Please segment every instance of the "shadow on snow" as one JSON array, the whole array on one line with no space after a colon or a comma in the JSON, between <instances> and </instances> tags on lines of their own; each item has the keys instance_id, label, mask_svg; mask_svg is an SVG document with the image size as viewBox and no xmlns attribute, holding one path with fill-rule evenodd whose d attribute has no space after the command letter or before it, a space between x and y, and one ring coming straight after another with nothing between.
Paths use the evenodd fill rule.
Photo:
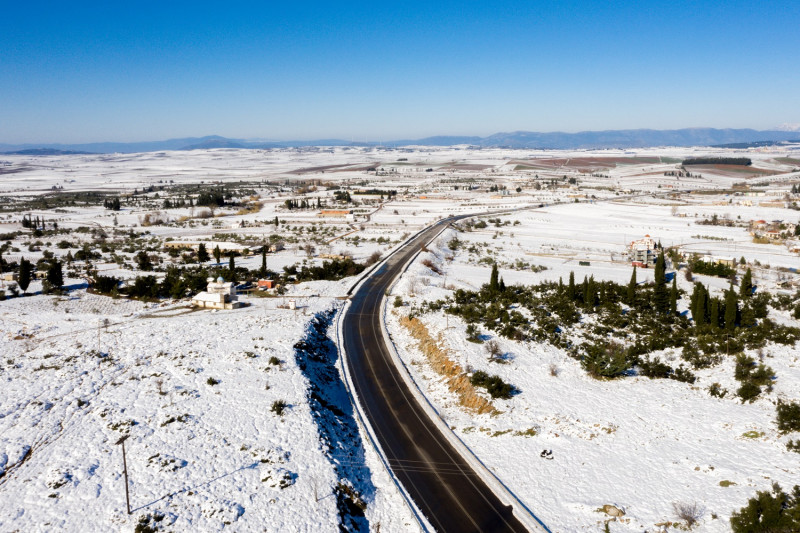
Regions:
<instances>
[{"instance_id":1,"label":"shadow on snow","mask_svg":"<svg viewBox=\"0 0 800 533\"><path fill-rule=\"evenodd\" d=\"M349 396L336 365L339 355L335 345L327 333L333 321L335 310L316 314L309 326L303 339L294 345L296 362L310 383L307 393L313 416L317 425L324 451L339 478L334 491L340 518L339 528L343 531L370 531L369 523L364 514L367 504L374 500L376 490L371 478L371 472L366 464L364 447Z\"/></svg>"}]
</instances>

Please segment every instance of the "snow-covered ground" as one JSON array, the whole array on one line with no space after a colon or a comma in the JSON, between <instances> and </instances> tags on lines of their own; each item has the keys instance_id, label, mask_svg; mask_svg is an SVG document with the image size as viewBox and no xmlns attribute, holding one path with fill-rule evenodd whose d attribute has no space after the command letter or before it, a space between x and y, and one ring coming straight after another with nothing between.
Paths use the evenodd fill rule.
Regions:
<instances>
[{"instance_id":1,"label":"snow-covered ground","mask_svg":"<svg viewBox=\"0 0 800 533\"><path fill-rule=\"evenodd\" d=\"M775 428L775 401L800 399L800 347L769 345L763 352L764 360L779 376L772 391L751 404L744 404L732 393L721 399L709 396L708 386L715 381L731 392L740 386L733 378L733 357L712 369L698 371L696 384L634 377L610 381L596 381L561 349L540 343L512 341L492 334L509 363L490 362L484 346L468 342L464 320L441 313L426 313L419 317L462 367L496 374L522 391L510 400L493 400L501 415L478 415L464 410L439 376L433 372L399 320L412 304L446 297L458 288L473 290L488 282L491 267L477 264L468 250L470 243L488 242L494 258L506 264L520 257L549 269L537 273L499 269L507 284L531 284L575 275L627 283L631 270L627 263L595 259L619 251L622 232L643 231L664 235L664 245L689 238L678 219L659 209L611 205L603 206L564 205L500 218L521 224L501 227L505 235L492 239L485 233L448 231L416 259L389 297L401 296L407 306L388 309L387 323L400 355L425 394L432 399L456 434L554 531L599 531L610 517L600 510L608 504L624 510L626 515L610 524L611 531L653 531L679 521L672 504L697 503L705 510L697 531L730 531L729 515L744 505L756 490L767 490L774 481L791 488L800 476L796 453L785 450L786 439ZM455 236L463 243L455 254L447 245ZM426 258L443 271L440 276L421 263ZM779 321L799 325L786 314L776 313ZM680 353L661 353L670 362L679 360ZM553 460L539 457L542 450L552 450ZM579 266L576 259L591 259L591 266ZM679 276L683 290L692 286ZM540 251L552 245L553 252Z\"/></svg>"},{"instance_id":2,"label":"snow-covered ground","mask_svg":"<svg viewBox=\"0 0 800 533\"><path fill-rule=\"evenodd\" d=\"M91 263L100 273L130 279L142 274L133 258L145 246L159 267L185 264L162 247L169 241L183 241L257 248L268 242L284 241L285 249L267 254L267 268L277 272L347 253L360 263L377 252L385 256L411 234L448 215L488 212L486 227L456 233L462 244L455 254L445 248L455 231L445 232L429 257L444 271L440 277L416 262L395 289L407 301L442 298L456 288L475 289L488 280L490 262L497 261L506 283L535 283L575 274L626 283L630 277L626 244L647 234L665 245L693 253L746 259L761 291L784 291L797 280L799 239L759 245L747 231L749 220L800 222L790 189L800 181L796 150L774 148L750 152L703 148L665 148L641 150L551 151L421 147L395 150L352 147L267 150L231 150L39 157L3 155L0 161L0 228L4 261L74 256L81 249L103 254ZM41 296L41 281L32 281L28 297L0 300L0 531L129 529L142 517L173 530L334 531L339 523L385 531L413 531L413 518L355 422L335 372L336 353L323 331L354 279L289 284L284 298L251 298L249 308L216 312L188 312L187 301L151 304L87 294L80 260L66 270L67 295ZM709 397L706 388L713 381L733 391L732 361L698 373L697 385L633 378L610 382L593 381L560 349L499 339L510 364L489 363L481 346L466 342L462 321L430 313L422 317L435 336L439 332L462 366L498 373L523 391L513 399L495 402L503 413L494 417L467 416L424 365L411 365L415 377L465 442L555 531L601 530L607 516L595 510L610 503L627 512L610 529L641 531L675 519L672 502L700 502L706 509L701 530L727 531L730 512L775 480L788 487L798 478L797 457L788 453L773 424L775 399L800 397L799 349L769 346L764 355L779 376L774 391L751 404ZM234 207L163 207L164 199L197 199L197 185L212 190L225 184L244 190ZM684 156L751 156L753 169L701 168L688 177L673 176ZM113 444L126 433L133 515L126 515L120 448ZM57 223L60 233L37 238L20 224L23 214ZM287 209L286 200L327 203L328 208L353 209L349 217L323 216L319 209ZM367 505L365 517L341 518L342 500L357 492ZM120 211L111 211L90 196L95 193L123 199ZM261 255L236 257L237 267L260 268ZM414 347L401 341L400 354L407 362L418 359ZM724 279L697 276L716 291L726 288ZM734 227L697 224L714 217L734 222ZM354 203L336 203L336 191L350 191ZM278 399L289 404L282 417L271 410ZM277 307L294 298L301 310L294 312ZM391 332L398 338L397 314L389 313ZM357 194L369 190L396 191L397 195ZM75 202L58 204L61 194L75 194ZM538 457L542 449L553 449L552 461ZM638 279L646 282L652 272L640 269ZM691 290L690 283L678 276L681 289ZM795 323L786 312L778 321Z\"/></svg>"},{"instance_id":3,"label":"snow-covered ground","mask_svg":"<svg viewBox=\"0 0 800 533\"><path fill-rule=\"evenodd\" d=\"M350 481L366 502L366 520L384 530L407 531L412 520L372 450L334 441L313 413L308 394L313 380L299 368L294 344L307 336L311 322L339 304L328 298L306 298L297 312L277 308L280 299L248 299L251 307L227 311L191 311L184 305L151 305L94 295L78 290L66 297L34 296L1 302L0 315L3 360L0 364L0 531L87 531L130 530L143 516L163 517L156 523L176 531L217 531L229 526L238 531L337 531L337 485ZM126 515L121 448L114 443L123 435L130 435L126 444L133 516ZM282 417L271 410L277 400L288 404ZM343 463L358 476L343 476L334 463Z\"/></svg>"}]
</instances>

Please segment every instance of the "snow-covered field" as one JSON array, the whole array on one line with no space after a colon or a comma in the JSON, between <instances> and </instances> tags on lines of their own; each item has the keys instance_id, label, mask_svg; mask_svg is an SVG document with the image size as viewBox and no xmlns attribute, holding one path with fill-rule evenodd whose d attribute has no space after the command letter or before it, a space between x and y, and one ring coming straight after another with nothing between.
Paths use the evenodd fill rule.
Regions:
<instances>
[{"instance_id":1,"label":"snow-covered field","mask_svg":"<svg viewBox=\"0 0 800 533\"><path fill-rule=\"evenodd\" d=\"M488 212L485 228L446 232L428 255L443 271L441 276L416 262L394 290L410 303L447 296L454 288L477 289L488 280L491 262L498 262L505 282L530 284L574 275L624 283L630 278L627 244L646 235L685 252L742 258L751 266L760 291L795 291L800 242L791 236L774 244L756 244L746 225L751 220L800 222L790 187L800 182L800 171L779 158L797 156L797 150L746 152L707 148L554 152L453 148L368 149L355 147L265 151L231 150L39 157L0 156L0 231L4 261L74 256L80 249L101 255L91 263L100 273L130 280L143 273L134 262L137 250L147 249L161 278L166 265L194 265L196 260L168 254L164 243L186 241L254 248L280 240L286 247L266 256L269 270L321 264L331 256L350 255L360 263L377 252L385 256L409 235L448 215ZM249 308L226 311L189 311L187 300L149 304L87 293L84 260L75 260L65 273L68 291L64 296L41 295L42 282L33 280L26 296L0 302L0 531L128 531L143 518L153 527L178 531L336 531L340 522L354 530L413 531L413 518L357 425L338 379L335 348L323 333L354 279L287 284L285 297L247 298ZM714 381L733 391L732 361L698 373L696 385L637 377L605 382L590 379L577 363L556 347L498 339L510 363L489 363L482 347L465 341L465 323L440 313L421 316L434 335L440 334L464 368L489 370L518 386L522 394L495 402L503 413L494 417L466 414L424 364L411 364L414 377L464 441L554 531L601 531L608 516L595 510L609 503L625 509L625 516L610 524L611 531L652 531L674 520L673 502L697 502L707 509L697 530L727 532L730 513L776 480L786 488L800 479L797 456L788 452L773 423L776 399L800 399L800 349L771 346L763 354L778 376L774 391L745 406L733 396L712 399L705 389ZM752 157L754 171L704 168L694 177L671 176L684 156L732 155ZM164 201L197 199L197 186L209 190L225 185L240 187L236 207L164 207ZM113 443L126 434L133 515L126 515L121 448ZM58 232L38 238L20 224L23 214L57 224ZM319 209L287 209L286 201L326 202L326 208L353 210L348 217L323 216ZM366 504L365 516L342 516L343 501L355 494ZM259 255L236 257L236 266L256 270L262 264ZM397 344L407 363L420 359L411 343ZM718 293L727 286L723 279L697 276ZM102 198L123 198L119 212L103 208ZM400 339L398 316L390 305L389 330ZM455 235L463 242L456 253L447 250L445 243ZM336 191L350 191L354 202L335 202ZM288 297L297 301L298 312L279 308ZM225 258L201 265L211 270L228 266ZM700 225L715 216L733 225ZM276 400L288 404L281 416L272 410ZM397 195L361 194L370 190L396 191ZM75 202L57 203L62 194L74 194ZM542 449L553 450L553 460L540 459ZM640 270L639 281L651 279L651 270ZM681 289L692 290L688 281L678 276ZM787 312L778 321L795 323Z\"/></svg>"},{"instance_id":2,"label":"snow-covered field","mask_svg":"<svg viewBox=\"0 0 800 533\"><path fill-rule=\"evenodd\" d=\"M396 493L379 488L392 486L371 450L332 440L313 414L308 398L312 380L299 368L294 344L306 337L312 320L339 305L329 298L307 299L299 311L277 309L278 299L250 299L251 307L229 311L191 311L184 305L149 305L88 294L78 289L66 297L36 296L5 301L0 307L2 346L0 413L0 531L88 531L129 530L143 517L153 517L149 523L177 531L218 531L230 526L239 531L336 531L339 521L336 492L338 484L351 482L367 503L366 520L387 530L406 531L411 521ZM130 435L126 444L133 516L126 515L121 448L114 443L123 435ZM359 476L342 476L333 463L344 463ZM283 416L271 409L275 401L287 402Z\"/></svg>"},{"instance_id":3,"label":"snow-covered field","mask_svg":"<svg viewBox=\"0 0 800 533\"><path fill-rule=\"evenodd\" d=\"M705 510L697 531L729 531L730 512L739 509L756 490L767 490L774 481L790 488L800 477L797 455L785 449L786 440L775 428L775 401L800 399L800 347L769 345L762 355L778 376L773 391L751 404L744 404L732 393L721 399L709 396L707 388L714 381L733 392L740 386L733 378L733 357L712 369L698 371L695 385L637 377L611 381L594 380L564 350L540 343L511 341L490 333L509 363L490 362L484 346L466 341L466 322L439 312L420 315L434 339L439 337L461 367L496 374L522 391L511 399L494 401L501 415L477 415L466 411L429 366L399 321L410 305L446 297L458 288L474 290L489 280L490 266L477 264L467 249L472 242L489 242L493 257L508 264L521 257L548 269L537 273L499 269L507 284L531 284L575 275L627 283L631 270L629 264L595 259L618 251L618 235L636 228L665 236L664 245L688 238L665 210L660 218L657 210L611 204L604 206L567 205L500 218L523 223L518 226L503 226L505 237L449 230L416 259L389 297L401 296L407 306L389 309L386 320L401 356L426 395L432 399L456 434L554 531L600 531L609 517L600 510L606 504L625 510L625 516L610 524L611 531L654 531L679 521L672 504L697 504ZM456 236L463 243L455 254L446 244ZM440 276L420 262L426 258L443 271ZM777 313L779 322L799 324L785 313ZM679 360L679 353L661 353L669 362ZM579 266L576 258L591 259L591 266ZM552 450L552 460L540 457L542 450ZM691 284L679 276L681 288L691 290ZM540 252L544 244L555 249L552 253Z\"/></svg>"}]
</instances>

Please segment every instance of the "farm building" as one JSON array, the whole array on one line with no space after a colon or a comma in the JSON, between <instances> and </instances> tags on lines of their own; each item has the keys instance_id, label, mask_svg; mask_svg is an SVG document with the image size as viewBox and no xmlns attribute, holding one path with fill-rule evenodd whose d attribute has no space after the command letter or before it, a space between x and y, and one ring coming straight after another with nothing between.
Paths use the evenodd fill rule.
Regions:
<instances>
[{"instance_id":1,"label":"farm building","mask_svg":"<svg viewBox=\"0 0 800 533\"><path fill-rule=\"evenodd\" d=\"M276 287L276 284L274 280L270 279L261 279L257 281L257 286L259 290L265 290L272 289Z\"/></svg>"},{"instance_id":2,"label":"farm building","mask_svg":"<svg viewBox=\"0 0 800 533\"><path fill-rule=\"evenodd\" d=\"M207 290L196 295L192 300L192 305L203 308L220 309L233 309L243 307L243 303L238 301L236 294L235 284L231 282L225 282L220 276L215 282L213 278L208 278L208 283Z\"/></svg>"},{"instance_id":3,"label":"farm building","mask_svg":"<svg viewBox=\"0 0 800 533\"><path fill-rule=\"evenodd\" d=\"M347 220L353 220L354 216L352 210L346 209L348 210L343 209L341 210L321 210L317 215L318 217L323 218L343 218Z\"/></svg>"}]
</instances>

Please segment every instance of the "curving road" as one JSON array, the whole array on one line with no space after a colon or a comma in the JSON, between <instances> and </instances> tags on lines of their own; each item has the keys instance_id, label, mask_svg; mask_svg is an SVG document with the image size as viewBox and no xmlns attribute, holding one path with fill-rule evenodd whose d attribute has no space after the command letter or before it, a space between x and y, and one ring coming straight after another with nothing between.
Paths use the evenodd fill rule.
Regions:
<instances>
[{"instance_id":1,"label":"curving road","mask_svg":"<svg viewBox=\"0 0 800 533\"><path fill-rule=\"evenodd\" d=\"M359 288L352 297L350 308L343 317L342 340L347 356L348 369L363 411L367 417L395 475L433 527L440 532L520 532L528 530L512 515L512 508L504 505L461 457L429 418L410 392L393 362L381 331L381 298L408 260L452 219L448 219L429 228L386 260Z\"/></svg>"}]
</instances>

